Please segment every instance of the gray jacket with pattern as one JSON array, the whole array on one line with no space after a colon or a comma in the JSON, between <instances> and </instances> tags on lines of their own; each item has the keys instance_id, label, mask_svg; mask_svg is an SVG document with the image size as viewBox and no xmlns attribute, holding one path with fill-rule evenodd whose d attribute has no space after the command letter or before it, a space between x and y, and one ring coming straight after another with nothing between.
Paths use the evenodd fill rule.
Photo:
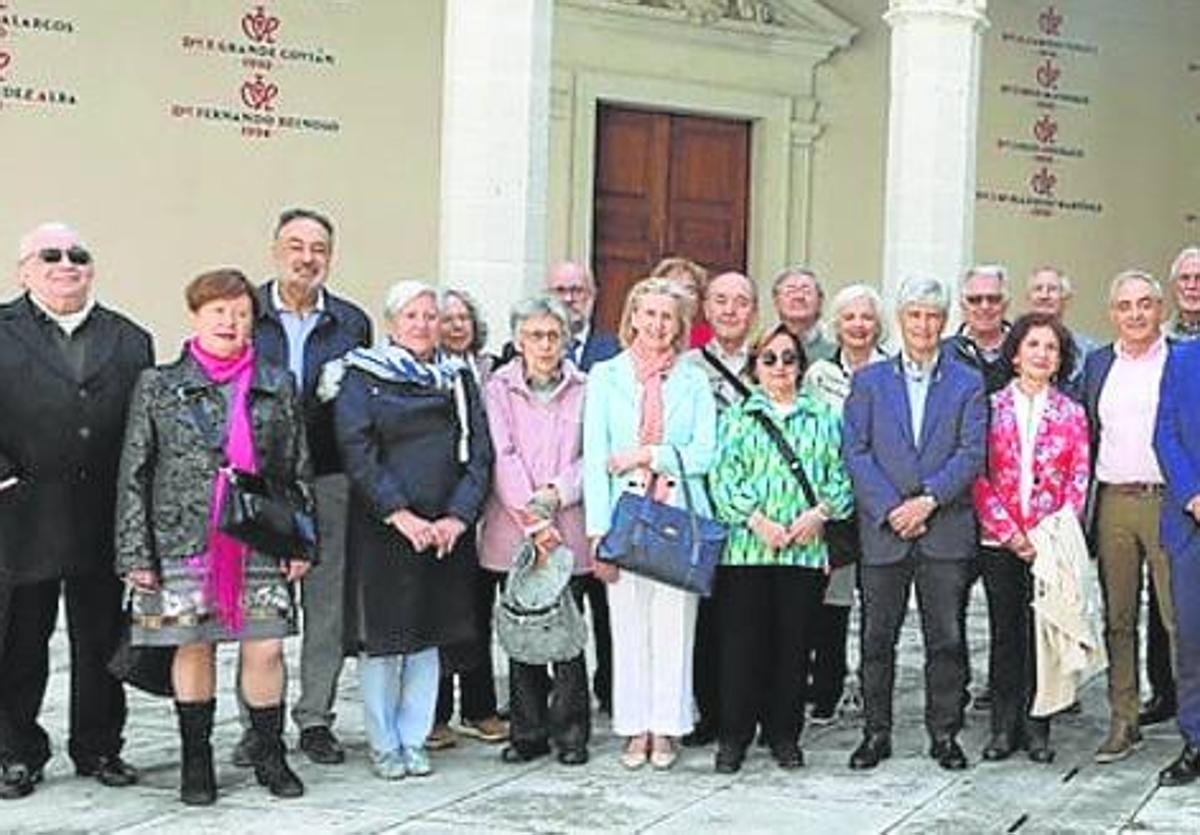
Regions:
<instances>
[{"instance_id":1,"label":"gray jacket with pattern","mask_svg":"<svg viewBox=\"0 0 1200 835\"><path fill-rule=\"evenodd\" d=\"M116 570L122 576L136 569L160 569L163 561L183 559L204 552L215 473L224 462L223 444L229 403L222 386L209 380L195 361L186 353L176 362L143 371L132 394L118 480L116 531ZM281 479L309 478L309 463L298 397L292 378L288 371L258 360L248 398L259 472ZM193 404L197 405L207 426L200 426Z\"/></svg>"}]
</instances>

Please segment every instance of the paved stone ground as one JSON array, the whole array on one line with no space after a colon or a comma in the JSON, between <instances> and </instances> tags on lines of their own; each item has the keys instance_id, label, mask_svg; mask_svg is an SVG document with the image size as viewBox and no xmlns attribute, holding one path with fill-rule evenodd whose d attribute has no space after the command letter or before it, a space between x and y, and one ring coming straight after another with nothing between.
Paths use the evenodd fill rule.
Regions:
<instances>
[{"instance_id":1,"label":"paved stone ground","mask_svg":"<svg viewBox=\"0 0 1200 835\"><path fill-rule=\"evenodd\" d=\"M1001 765L978 762L987 734L987 714L971 711L961 740L973 763L966 772L944 773L925 754L926 742L921 722L920 636L910 614L902 642L894 758L872 773L850 773L845 763L860 734L851 721L805 732L806 769L782 773L761 749L752 754L741 774L728 778L712 772L712 750L686 752L673 771L627 773L616 763L619 745L602 722L597 726L590 765L569 769L547 760L516 767L499 762L497 747L468 742L434 757L434 776L385 784L369 773L353 662L345 671L337 731L350 747L344 767L317 767L296 753L291 760L309 789L302 799L282 802L269 797L248 772L227 765L238 731L232 697L232 652L222 652L216 749L220 760L218 805L189 810L178 803L178 747L172 706L168 701L133 695L125 756L143 771L141 785L116 791L74 776L63 752L67 701L66 650L61 630L55 637L53 675L44 717L57 745L44 782L30 799L0 804L0 832L262 832L553 832L562 831L745 832L784 831L834 833L1018 832L1023 833L1200 832L1200 787L1158 789L1155 773L1179 751L1177 731L1170 725L1150 729L1143 749L1122 763L1099 768L1090 759L1108 724L1102 679L1093 682L1083 691L1083 713L1058 719L1051 734L1059 755L1053 766L1037 766L1018 756ZM985 663L986 618L980 600L972 603L970 630L977 683ZM289 663L296 664L296 646L289 646Z\"/></svg>"}]
</instances>

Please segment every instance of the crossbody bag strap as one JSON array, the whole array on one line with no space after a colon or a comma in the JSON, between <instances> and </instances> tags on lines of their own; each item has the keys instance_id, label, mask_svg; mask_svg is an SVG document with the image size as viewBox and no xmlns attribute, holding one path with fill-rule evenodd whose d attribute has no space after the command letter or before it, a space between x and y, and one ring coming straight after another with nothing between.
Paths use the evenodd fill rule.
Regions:
<instances>
[{"instance_id":1,"label":"crossbody bag strap","mask_svg":"<svg viewBox=\"0 0 1200 835\"><path fill-rule=\"evenodd\" d=\"M779 428L764 412L756 411L751 413L774 443L787 464L789 469L800 485L810 506L815 507L819 504L814 490L796 453Z\"/></svg>"},{"instance_id":2,"label":"crossbody bag strap","mask_svg":"<svg viewBox=\"0 0 1200 835\"><path fill-rule=\"evenodd\" d=\"M746 383L736 375L710 352L707 348L701 348L700 351L702 356L708 364L718 372L739 394L744 399L750 396L750 390Z\"/></svg>"}]
</instances>

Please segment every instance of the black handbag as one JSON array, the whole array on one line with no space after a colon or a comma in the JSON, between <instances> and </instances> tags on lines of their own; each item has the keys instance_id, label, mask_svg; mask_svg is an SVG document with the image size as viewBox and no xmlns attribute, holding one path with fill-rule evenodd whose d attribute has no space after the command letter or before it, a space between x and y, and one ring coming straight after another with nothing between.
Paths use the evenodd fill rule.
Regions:
<instances>
[{"instance_id":1,"label":"black handbag","mask_svg":"<svg viewBox=\"0 0 1200 835\"><path fill-rule=\"evenodd\" d=\"M315 502L309 486L301 480L283 480L248 472L225 464L220 470L227 476L227 487L218 518L218 529L261 553L281 559L303 559L315 563L318 553L318 544ZM217 448L223 448L223 440L204 415L194 399L190 404L194 420Z\"/></svg>"},{"instance_id":2,"label":"black handbag","mask_svg":"<svg viewBox=\"0 0 1200 835\"><path fill-rule=\"evenodd\" d=\"M317 554L317 536L314 501L306 485L298 481L289 483L278 481L227 466L228 485L218 522L220 530L259 552L282 559L301 559L315 561Z\"/></svg>"},{"instance_id":3,"label":"black handbag","mask_svg":"<svg viewBox=\"0 0 1200 835\"><path fill-rule=\"evenodd\" d=\"M118 645L106 666L110 674L120 681L152 695L170 697L174 695L172 670L176 646L136 646L131 643L131 628L127 619Z\"/></svg>"},{"instance_id":4,"label":"black handbag","mask_svg":"<svg viewBox=\"0 0 1200 835\"><path fill-rule=\"evenodd\" d=\"M689 484L684 472L682 457L677 448L671 447L678 463L686 508L681 508L651 499L653 478L644 496L626 492L621 495L614 509L610 528L601 541L597 550L598 558L621 568L680 589L707 597L711 595L715 570L728 536L728 529L723 523L696 514Z\"/></svg>"},{"instance_id":5,"label":"black handbag","mask_svg":"<svg viewBox=\"0 0 1200 835\"><path fill-rule=\"evenodd\" d=\"M823 537L828 549L829 567L833 569L858 562L861 556L861 544L856 515L852 514L847 520L827 520L823 526ZM810 507L816 507L819 502L800 460L780 429L763 412L753 412L755 418L774 443L787 464L790 471L798 482Z\"/></svg>"}]
</instances>

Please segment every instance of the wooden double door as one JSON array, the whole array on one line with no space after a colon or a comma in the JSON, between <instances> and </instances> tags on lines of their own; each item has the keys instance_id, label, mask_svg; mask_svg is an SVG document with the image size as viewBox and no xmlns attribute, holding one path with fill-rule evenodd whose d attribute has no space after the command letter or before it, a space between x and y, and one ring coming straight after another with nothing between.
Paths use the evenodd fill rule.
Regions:
<instances>
[{"instance_id":1,"label":"wooden double door","mask_svg":"<svg viewBox=\"0 0 1200 835\"><path fill-rule=\"evenodd\" d=\"M665 256L681 256L701 264L713 274L730 270L745 271L750 127L748 122L601 105L598 115L594 193L593 268L599 288L596 316L598 326L615 332L627 290Z\"/></svg>"}]
</instances>

